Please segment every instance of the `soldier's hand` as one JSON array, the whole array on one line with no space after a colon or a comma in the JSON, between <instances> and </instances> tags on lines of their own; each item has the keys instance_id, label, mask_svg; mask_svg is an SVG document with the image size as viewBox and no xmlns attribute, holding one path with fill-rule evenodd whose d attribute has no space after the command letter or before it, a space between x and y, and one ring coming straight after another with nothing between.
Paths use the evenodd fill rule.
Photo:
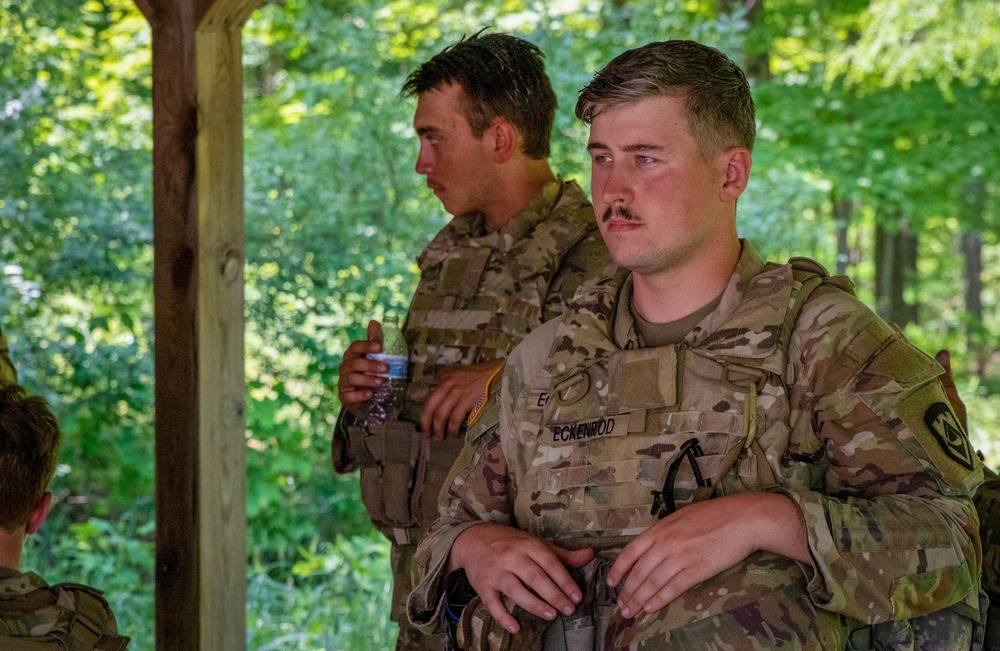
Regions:
<instances>
[{"instance_id":1,"label":"soldier's hand","mask_svg":"<svg viewBox=\"0 0 1000 651\"><path fill-rule=\"evenodd\" d=\"M491 523L483 523L469 528L456 538L449 558L448 571L464 567L470 583L497 623L513 634L521 630L518 622L507 610L502 600L505 595L522 608L547 620L554 620L559 612L570 615L582 598L581 589L570 576L566 567L580 568L594 558L595 552L591 548L572 551L553 545L512 527Z\"/></svg>"},{"instance_id":2,"label":"soldier's hand","mask_svg":"<svg viewBox=\"0 0 1000 651\"><path fill-rule=\"evenodd\" d=\"M382 362L368 359L364 356L369 353L379 353L382 349L381 323L371 319L367 328L368 339L353 341L345 351L342 362L339 367L338 396L343 407L356 415L359 415L361 405L373 397L373 389L382 385L386 380L376 374L388 372L388 365Z\"/></svg>"},{"instance_id":3,"label":"soldier's hand","mask_svg":"<svg viewBox=\"0 0 1000 651\"><path fill-rule=\"evenodd\" d=\"M421 431L426 438L444 439L456 437L460 435L462 425L483 394L488 380L503 364L503 358L471 365L456 365L444 368L438 373L438 385L426 402L421 417Z\"/></svg>"},{"instance_id":4,"label":"soldier's hand","mask_svg":"<svg viewBox=\"0 0 1000 651\"><path fill-rule=\"evenodd\" d=\"M619 588L618 606L624 617L631 618L643 611L650 613L662 608L690 588L737 564L754 552L762 549L812 564L807 545L805 527L797 506L785 495L763 493L748 493L712 499L684 506L652 526L627 544L609 571L608 584L614 587L628 574L627 580Z\"/></svg>"}]
</instances>

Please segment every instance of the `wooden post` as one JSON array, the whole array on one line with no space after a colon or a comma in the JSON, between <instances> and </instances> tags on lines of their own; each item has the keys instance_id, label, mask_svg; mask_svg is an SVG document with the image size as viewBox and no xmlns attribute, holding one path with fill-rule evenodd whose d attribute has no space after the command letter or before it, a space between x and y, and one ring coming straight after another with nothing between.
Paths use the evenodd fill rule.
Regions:
<instances>
[{"instance_id":1,"label":"wooden post","mask_svg":"<svg viewBox=\"0 0 1000 651\"><path fill-rule=\"evenodd\" d=\"M241 27L262 0L135 0L153 28L154 287L156 450L156 646L159 651L234 651L246 647L245 390L243 340L243 266L244 262Z\"/></svg>"}]
</instances>

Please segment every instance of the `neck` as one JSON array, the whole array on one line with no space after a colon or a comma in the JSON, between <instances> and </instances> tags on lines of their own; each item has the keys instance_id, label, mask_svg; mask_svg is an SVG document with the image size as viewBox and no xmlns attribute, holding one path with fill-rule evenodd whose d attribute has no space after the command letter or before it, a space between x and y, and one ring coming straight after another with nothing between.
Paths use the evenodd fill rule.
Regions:
<instances>
[{"instance_id":1,"label":"neck","mask_svg":"<svg viewBox=\"0 0 1000 651\"><path fill-rule=\"evenodd\" d=\"M23 529L19 531L11 532L0 526L0 567L19 570L26 533Z\"/></svg>"},{"instance_id":2,"label":"neck","mask_svg":"<svg viewBox=\"0 0 1000 651\"><path fill-rule=\"evenodd\" d=\"M534 160L520 154L521 160L513 161L503 167L498 175L495 194L490 203L490 207L485 213L487 229L491 231L498 230L518 215L524 208L542 189L548 183L554 181L555 177L546 159Z\"/></svg>"},{"instance_id":3,"label":"neck","mask_svg":"<svg viewBox=\"0 0 1000 651\"><path fill-rule=\"evenodd\" d=\"M705 250L689 263L654 274L633 273L633 307L642 318L652 323L668 323L683 319L714 300L726 289L738 262L741 252L741 245L734 232L734 237L721 240L720 245Z\"/></svg>"}]
</instances>

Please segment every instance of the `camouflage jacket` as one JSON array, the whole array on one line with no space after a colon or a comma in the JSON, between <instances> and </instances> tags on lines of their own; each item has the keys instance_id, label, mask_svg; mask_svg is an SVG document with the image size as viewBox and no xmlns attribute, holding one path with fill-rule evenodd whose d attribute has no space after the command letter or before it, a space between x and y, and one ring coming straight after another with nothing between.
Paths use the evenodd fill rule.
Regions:
<instances>
[{"instance_id":1,"label":"camouflage jacket","mask_svg":"<svg viewBox=\"0 0 1000 651\"><path fill-rule=\"evenodd\" d=\"M505 357L526 334L547 320L562 313L580 285L604 276L614 266L600 237L591 205L576 182L550 182L516 217L496 231L487 232L483 214L459 215L440 231L417 259L422 274L403 327L409 350L410 364L405 405L400 421L387 424L384 432L352 427L344 411L338 421L332 446L334 469L345 473L361 467L362 499L377 528L401 545L419 536L436 515L437 494L462 445L461 439L429 442L415 430L425 403L436 385L436 372L447 365L468 365Z\"/></svg>"},{"instance_id":2,"label":"camouflage jacket","mask_svg":"<svg viewBox=\"0 0 1000 651\"><path fill-rule=\"evenodd\" d=\"M410 364L404 419L418 421L424 404L436 385L436 371L443 365L468 365L506 356L530 331L563 312L581 284L607 273L610 257L600 237L590 203L576 182L551 182L515 218L496 231L487 232L482 214L456 216L430 243L417 260L422 275L402 328L409 348Z\"/></svg>"},{"instance_id":3,"label":"camouflage jacket","mask_svg":"<svg viewBox=\"0 0 1000 651\"><path fill-rule=\"evenodd\" d=\"M679 504L723 494L768 490L787 494L801 510L815 567L802 565L810 598L818 607L867 623L910 618L960 602L976 615L981 552L971 494L982 479L982 468L950 410L937 376L944 370L910 345L851 295L827 284L810 293L793 325L784 321L799 286L789 266L766 266L746 242L742 256L720 304L679 345L642 349L628 306L630 295L625 272L577 303L564 316L532 333L509 357L500 388L494 388L442 495L441 514L417 552L424 575L407 605L413 623L433 629L439 620L442 576L453 541L463 530L485 520L510 525L570 548L594 546L606 557L656 521L650 513L650 491L663 487L665 471L684 441L694 438L701 448L697 464L712 487L700 486L688 461L681 459L673 494ZM783 327L789 328L787 346L778 345ZM878 572L873 571L872 554L879 554Z\"/></svg>"},{"instance_id":4,"label":"camouflage jacket","mask_svg":"<svg viewBox=\"0 0 1000 651\"><path fill-rule=\"evenodd\" d=\"M7 339L0 328L0 383L17 383L17 377L16 371L10 359Z\"/></svg>"},{"instance_id":5,"label":"camouflage jacket","mask_svg":"<svg viewBox=\"0 0 1000 651\"><path fill-rule=\"evenodd\" d=\"M45 642L51 643L53 648L76 650L93 649L101 651L122 651L128 648L129 638L117 634L116 619L99 591L79 584L59 584L50 586L37 574L20 572L7 568L0 568L0 648L7 649L31 648L46 649Z\"/></svg>"}]
</instances>

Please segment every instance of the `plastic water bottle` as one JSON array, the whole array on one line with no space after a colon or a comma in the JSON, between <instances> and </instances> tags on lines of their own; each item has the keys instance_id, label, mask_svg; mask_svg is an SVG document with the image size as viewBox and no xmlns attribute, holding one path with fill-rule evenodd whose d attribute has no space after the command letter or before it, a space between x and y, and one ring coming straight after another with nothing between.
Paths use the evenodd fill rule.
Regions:
<instances>
[{"instance_id":1,"label":"plastic water bottle","mask_svg":"<svg viewBox=\"0 0 1000 651\"><path fill-rule=\"evenodd\" d=\"M384 384L374 390L373 398L365 416L365 425L371 425L398 419L404 405L408 359L408 349L400 328L398 318L393 315L385 318L382 328L382 353L370 353L366 355L369 359L380 361L388 365L388 372L379 375L387 380Z\"/></svg>"}]
</instances>

